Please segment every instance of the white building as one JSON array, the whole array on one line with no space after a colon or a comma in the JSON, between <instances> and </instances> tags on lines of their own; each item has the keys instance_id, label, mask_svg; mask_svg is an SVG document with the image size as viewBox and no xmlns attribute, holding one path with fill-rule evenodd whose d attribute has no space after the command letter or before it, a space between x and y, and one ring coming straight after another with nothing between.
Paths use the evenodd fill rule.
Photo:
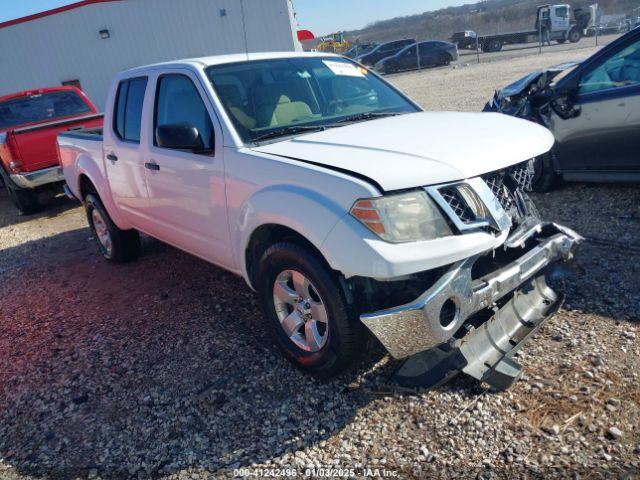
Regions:
<instances>
[{"instance_id":1,"label":"white building","mask_svg":"<svg viewBox=\"0 0 640 480\"><path fill-rule=\"evenodd\" d=\"M295 17L291 0L85 0L70 5L0 24L0 63L3 67L0 79L0 95L26 90L66 84L78 84L99 107L103 109L109 83L116 72L136 66L182 58L230 53L301 50L297 37Z\"/></svg>"}]
</instances>

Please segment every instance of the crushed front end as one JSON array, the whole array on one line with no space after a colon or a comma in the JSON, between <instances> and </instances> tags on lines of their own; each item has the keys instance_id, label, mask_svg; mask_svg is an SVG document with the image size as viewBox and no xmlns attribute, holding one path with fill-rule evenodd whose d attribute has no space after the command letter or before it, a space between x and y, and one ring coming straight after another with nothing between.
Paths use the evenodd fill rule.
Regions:
<instances>
[{"instance_id":1,"label":"crushed front end","mask_svg":"<svg viewBox=\"0 0 640 480\"><path fill-rule=\"evenodd\" d=\"M520 374L521 370L511 357L561 305L563 295L551 288L564 264L572 260L577 246L582 240L581 236L566 227L540 220L534 205L523 190L529 188L532 174L529 161L506 170L465 181L431 187L426 190L461 234L481 229L506 239L500 247L458 262L439 272L426 291L409 303L360 316L361 320L380 341L395 359L415 357L419 363L440 371L443 378L458 369L497 388L507 388Z\"/></svg>"}]
</instances>

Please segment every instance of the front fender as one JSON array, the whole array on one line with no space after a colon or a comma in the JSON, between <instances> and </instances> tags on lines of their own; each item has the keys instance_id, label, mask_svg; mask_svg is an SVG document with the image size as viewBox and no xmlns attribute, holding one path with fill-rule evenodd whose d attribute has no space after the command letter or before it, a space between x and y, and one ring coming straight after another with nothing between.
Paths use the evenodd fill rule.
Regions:
<instances>
[{"instance_id":1,"label":"front fender","mask_svg":"<svg viewBox=\"0 0 640 480\"><path fill-rule=\"evenodd\" d=\"M83 175L89 179L97 191L101 201L115 225L122 230L128 230L134 227L126 221L115 204L112 195L104 169L99 167L95 160L91 155L84 153L80 153L76 160L76 170L75 183L72 190L77 198L81 198L80 193L80 180Z\"/></svg>"},{"instance_id":2,"label":"front fender","mask_svg":"<svg viewBox=\"0 0 640 480\"><path fill-rule=\"evenodd\" d=\"M249 197L240 210L236 227L231 227L232 235L232 245L237 249L234 253L237 265L240 265L245 280L250 283L245 254L254 232L263 225L277 225L286 227L303 236L320 251L324 258L332 268L337 268L330 252L323 248L323 242L333 228L346 213L345 207L339 204L328 197L314 190L297 186L287 185L275 185L259 191Z\"/></svg>"}]
</instances>

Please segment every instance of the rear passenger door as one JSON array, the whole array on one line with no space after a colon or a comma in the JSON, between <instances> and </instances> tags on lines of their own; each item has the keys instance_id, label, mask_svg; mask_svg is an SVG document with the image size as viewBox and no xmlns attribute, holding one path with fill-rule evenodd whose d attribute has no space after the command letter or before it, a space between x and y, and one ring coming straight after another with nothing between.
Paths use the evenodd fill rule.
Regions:
<instances>
[{"instance_id":1,"label":"rear passenger door","mask_svg":"<svg viewBox=\"0 0 640 480\"><path fill-rule=\"evenodd\" d=\"M149 194L149 207L147 211L151 221L151 234L182 249L222 266L228 267L232 264L231 259L226 205L222 133L214 110L198 77L192 71L182 70L162 73L156 78L154 87L155 103L148 138L148 153L144 159L146 178ZM200 153L174 149L159 146L156 137L157 126L187 123L197 128L207 150Z\"/></svg>"},{"instance_id":2,"label":"rear passenger door","mask_svg":"<svg viewBox=\"0 0 640 480\"><path fill-rule=\"evenodd\" d=\"M146 76L122 80L118 86L113 109L113 124L103 126L112 129L114 135L104 135L105 140L111 138L104 143L105 167L114 202L135 227L140 227L140 219L143 213L148 197L141 151L141 131L143 107L148 81Z\"/></svg>"}]
</instances>

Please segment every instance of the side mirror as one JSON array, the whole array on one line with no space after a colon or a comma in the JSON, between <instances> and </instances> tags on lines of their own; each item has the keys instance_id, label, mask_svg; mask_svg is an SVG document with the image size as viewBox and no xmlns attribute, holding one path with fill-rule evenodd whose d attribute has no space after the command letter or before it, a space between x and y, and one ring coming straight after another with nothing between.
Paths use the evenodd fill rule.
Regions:
<instances>
[{"instance_id":1,"label":"side mirror","mask_svg":"<svg viewBox=\"0 0 640 480\"><path fill-rule=\"evenodd\" d=\"M156 129L156 142L158 146L165 148L190 151L195 152L199 152L204 150L204 143L197 127L191 124L186 123L159 125Z\"/></svg>"},{"instance_id":2,"label":"side mirror","mask_svg":"<svg viewBox=\"0 0 640 480\"><path fill-rule=\"evenodd\" d=\"M575 105L574 101L573 96L565 92L563 92L556 97L551 103L553 110L557 113L559 117L565 120L575 118L579 116L581 112L581 108L579 105Z\"/></svg>"}]
</instances>

